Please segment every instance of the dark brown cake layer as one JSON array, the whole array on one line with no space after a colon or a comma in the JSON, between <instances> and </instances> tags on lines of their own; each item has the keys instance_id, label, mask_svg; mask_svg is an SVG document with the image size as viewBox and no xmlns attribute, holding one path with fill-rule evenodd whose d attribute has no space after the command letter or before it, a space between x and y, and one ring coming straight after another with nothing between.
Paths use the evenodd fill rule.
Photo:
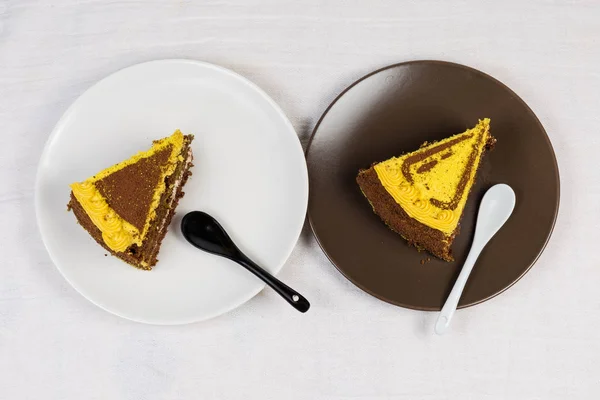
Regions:
<instances>
[{"instance_id":1,"label":"dark brown cake layer","mask_svg":"<svg viewBox=\"0 0 600 400\"><path fill-rule=\"evenodd\" d=\"M380 181L373 166L369 169L360 171L356 179L361 190L370 203L375 213L385 222L388 227L400 235L415 247L426 250L436 257L446 261L454 261L451 248L454 239L460 230L460 222L455 230L450 236L446 236L443 232L423 224L409 216L387 191ZM491 150L496 142L495 137L489 136L484 150L478 164L475 168L477 173L486 151Z\"/></svg>"},{"instance_id":2,"label":"dark brown cake layer","mask_svg":"<svg viewBox=\"0 0 600 400\"><path fill-rule=\"evenodd\" d=\"M165 178L166 184L166 189L160 200L159 206L156 211L156 215L143 242L141 247L132 250L139 253L142 259L147 265L146 269L150 269L158 262L157 258L162 241L166 235L168 227L173 217L180 198L184 196L183 187L191 175L190 169L192 165L192 159L187 160L189 145L192 139L185 136L185 144L181 153L185 160L178 164L173 174ZM172 191L180 178L180 181L174 195Z\"/></svg>"},{"instance_id":3,"label":"dark brown cake layer","mask_svg":"<svg viewBox=\"0 0 600 400\"><path fill-rule=\"evenodd\" d=\"M436 256L447 261L453 261L451 253L450 246L455 233L454 232L450 240L439 230L431 228L410 217L404 210L393 198L387 191L381 183L374 168L372 167L367 170L361 171L357 177L357 181L363 193L367 198L371 204L375 213L385 222L388 227L399 234L413 246L424 249Z\"/></svg>"},{"instance_id":4,"label":"dark brown cake layer","mask_svg":"<svg viewBox=\"0 0 600 400\"><path fill-rule=\"evenodd\" d=\"M184 196L183 187L191 174L190 169L192 165L191 152L188 160L188 153L190 144L193 139L193 135L185 135L184 144L181 154L184 160L179 162L173 174L165 178L166 184L166 189L161 198L155 217L141 246L132 245L123 252L116 252L110 249L104 242L101 231L95 226L72 193L68 208L73 211L78 221L98 243L110 253L137 268L149 270L156 264L160 246L167 232L170 223L173 217L180 198ZM174 185L178 185L175 190Z\"/></svg>"},{"instance_id":5,"label":"dark brown cake layer","mask_svg":"<svg viewBox=\"0 0 600 400\"><path fill-rule=\"evenodd\" d=\"M169 145L149 157L142 159L115 172L96 182L95 186L106 200L110 208L140 231L143 230L152 201L155 189L161 177L163 169L167 166L173 145Z\"/></svg>"}]
</instances>

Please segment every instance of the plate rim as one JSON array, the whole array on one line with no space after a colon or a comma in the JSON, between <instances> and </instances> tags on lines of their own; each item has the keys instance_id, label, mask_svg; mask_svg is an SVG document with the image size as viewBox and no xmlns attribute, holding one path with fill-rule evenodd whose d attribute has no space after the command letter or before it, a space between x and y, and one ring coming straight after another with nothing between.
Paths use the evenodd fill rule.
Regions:
<instances>
[{"instance_id":1,"label":"plate rim","mask_svg":"<svg viewBox=\"0 0 600 400\"><path fill-rule=\"evenodd\" d=\"M431 59L422 59L420 60L412 60L391 64L377 69L359 78L342 90L327 107L318 120L311 134L306 146L305 155L308 167L310 164L309 153L314 139L321 124L329 112L344 95L357 85L373 76L389 69L415 64L441 65L460 69L475 73L491 80L503 88L523 105L527 112L531 115L543 134L544 138L548 145L556 171L556 190L557 194L556 205L556 210L553 216L552 225L539 252L525 270L507 286L485 298L465 304L460 304L456 309L462 309L478 305L492 299L508 290L525 276L537 262L546 248L552 236L560 210L561 187L560 182L560 169L554 148L550 139L540 120L527 103L508 86L496 78L480 70L463 64L447 61ZM410 310L438 312L442 308L416 306L395 301L377 294L349 277L338 265L323 245L315 228L310 206L311 200L309 189L309 204L307 212L308 221L315 240L332 265L350 282L361 290L378 299L387 303ZM311 181L309 172L309 187Z\"/></svg>"},{"instance_id":2,"label":"plate rim","mask_svg":"<svg viewBox=\"0 0 600 400\"><path fill-rule=\"evenodd\" d=\"M279 116L295 138L295 151L299 155L300 168L303 172L302 187L304 200L302 204L302 212L297 225L295 234L284 254L283 261L274 268L273 276L276 276L283 268L289 259L299 240L305 223L310 195L310 184L307 160L299 137L292 123L278 104L261 88L249 79L228 68L205 61L183 58L164 58L132 64L116 70L96 81L84 90L66 109L55 124L45 143L37 164L34 185L34 205L37 229L45 249L53 264L64 279L81 296L99 308L111 314L134 322L155 325L184 325L208 320L225 314L243 305L253 298L264 289L264 285L253 291L241 301L200 317L192 317L183 319L171 320L162 318L148 319L141 318L123 313L106 306L100 302L87 295L78 284L69 279L62 269L57 257L47 242L41 220L42 204L40 197L40 190L42 183L42 167L48 160L50 147L82 98L95 88L110 79L129 70L154 64L189 64L211 69L230 76L242 82L262 97Z\"/></svg>"}]
</instances>

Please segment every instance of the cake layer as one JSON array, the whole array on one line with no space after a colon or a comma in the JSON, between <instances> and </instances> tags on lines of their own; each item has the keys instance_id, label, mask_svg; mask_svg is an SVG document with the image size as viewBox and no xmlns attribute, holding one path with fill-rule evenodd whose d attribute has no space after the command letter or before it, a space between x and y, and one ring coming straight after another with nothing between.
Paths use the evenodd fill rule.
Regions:
<instances>
[{"instance_id":1,"label":"cake layer","mask_svg":"<svg viewBox=\"0 0 600 400\"><path fill-rule=\"evenodd\" d=\"M162 170L170 166L170 160L174 145L168 145L149 156L142 158L137 162L126 166L99 180L95 181L95 186L102 197L106 199L108 204L119 216L132 225L143 235L151 210L156 207L153 203L153 199L157 191L159 181L164 180L164 174Z\"/></svg>"},{"instance_id":2,"label":"cake layer","mask_svg":"<svg viewBox=\"0 0 600 400\"><path fill-rule=\"evenodd\" d=\"M374 211L385 223L389 228L399 234L412 245L420 249L426 250L435 256L447 261L452 261L453 259L451 254L450 245L454 236L452 235L448 238L443 232L432 228L412 218L398 205L394 199L381 184L381 183L373 167L358 174L357 182L366 198L368 199Z\"/></svg>"},{"instance_id":3,"label":"cake layer","mask_svg":"<svg viewBox=\"0 0 600 400\"><path fill-rule=\"evenodd\" d=\"M142 259L141 264L142 268L146 269L150 269L158 262L157 258L162 241L166 234L180 199L184 196L183 188L189 178L192 174L190 170L193 158L191 150L186 147L183 151L186 157L184 161L179 164L175 173L166 178L167 189L160 201L161 206L157 208L155 218L146 238L143 243L140 249L140 254Z\"/></svg>"}]
</instances>

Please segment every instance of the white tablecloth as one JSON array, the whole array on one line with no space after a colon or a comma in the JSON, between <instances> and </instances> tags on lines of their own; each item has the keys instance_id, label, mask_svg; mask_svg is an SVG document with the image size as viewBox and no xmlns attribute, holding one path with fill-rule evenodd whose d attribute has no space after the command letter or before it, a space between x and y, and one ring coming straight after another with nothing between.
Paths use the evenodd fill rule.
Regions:
<instances>
[{"instance_id":1,"label":"white tablecloth","mask_svg":"<svg viewBox=\"0 0 600 400\"><path fill-rule=\"evenodd\" d=\"M597 399L600 395L600 258L597 253L600 221L600 116L600 1L583 1L278 1L216 0L212 1L0 0L0 304L0 399L393 399L397 400L432 399ZM121 68L144 61L166 58L193 58L228 67L257 83L281 105L305 143L320 114L342 89L367 72L389 64L412 59L441 59L470 65L494 76L513 88L536 112L552 140L560 164L562 191L560 214L551 242L534 268L516 285L496 299L457 313L449 334L437 338L432 332L436 314L399 309L365 294L343 278L326 259L307 228L280 276L308 297L314 306L306 316L296 313L269 289L234 311L210 321L183 326L161 327L129 322L100 310L75 292L52 265L37 230L33 207L33 187L37 162L51 129L72 101L97 80Z\"/></svg>"}]
</instances>

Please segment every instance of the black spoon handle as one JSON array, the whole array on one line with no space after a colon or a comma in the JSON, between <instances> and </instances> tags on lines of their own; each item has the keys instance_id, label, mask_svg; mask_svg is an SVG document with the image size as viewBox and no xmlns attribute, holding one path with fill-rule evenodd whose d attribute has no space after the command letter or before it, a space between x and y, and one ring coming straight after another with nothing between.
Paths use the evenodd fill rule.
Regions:
<instances>
[{"instance_id":1,"label":"black spoon handle","mask_svg":"<svg viewBox=\"0 0 600 400\"><path fill-rule=\"evenodd\" d=\"M245 267L245 268L263 281L273 289L297 310L304 313L310 308L310 304L306 298L279 280L259 266L250 259L247 256L240 252L239 256L232 260Z\"/></svg>"}]
</instances>

